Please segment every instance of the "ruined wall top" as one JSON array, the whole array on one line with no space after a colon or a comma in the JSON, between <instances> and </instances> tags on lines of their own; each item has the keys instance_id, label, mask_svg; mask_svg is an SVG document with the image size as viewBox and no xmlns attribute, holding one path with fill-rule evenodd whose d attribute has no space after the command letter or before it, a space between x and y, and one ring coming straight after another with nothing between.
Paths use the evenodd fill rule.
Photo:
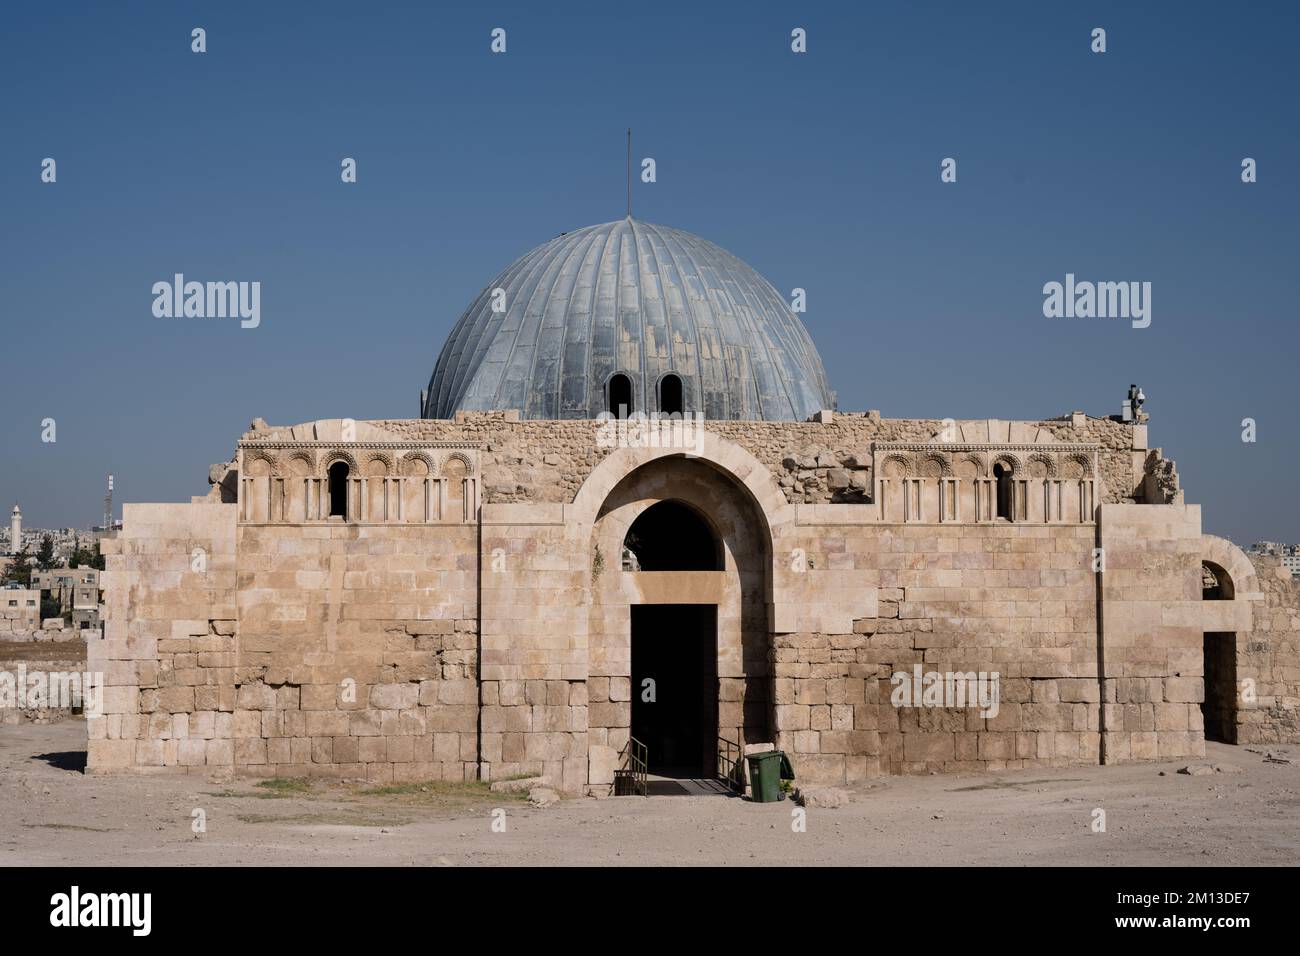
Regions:
<instances>
[{"instance_id":1,"label":"ruined wall top","mask_svg":"<svg viewBox=\"0 0 1300 956\"><path fill-rule=\"evenodd\" d=\"M1099 503L1133 501L1166 502L1181 499L1173 463L1147 447L1146 426L1076 413L1037 421L922 419L885 419L876 412L827 414L824 420L802 422L708 421L702 427L740 446L766 465L790 503L866 503L872 499L872 446L878 443L952 443L954 447L1019 446L1025 454L1054 446L1087 445L1096 457ZM611 435L612 423L598 420L522 421L516 411L459 412L454 419L322 420L290 426L270 426L259 418L241 438L241 446L290 443L435 444L475 448L481 465L483 502L570 502L590 472L622 439ZM213 484L222 484L221 470L232 468L234 462L213 468Z\"/></svg>"}]
</instances>

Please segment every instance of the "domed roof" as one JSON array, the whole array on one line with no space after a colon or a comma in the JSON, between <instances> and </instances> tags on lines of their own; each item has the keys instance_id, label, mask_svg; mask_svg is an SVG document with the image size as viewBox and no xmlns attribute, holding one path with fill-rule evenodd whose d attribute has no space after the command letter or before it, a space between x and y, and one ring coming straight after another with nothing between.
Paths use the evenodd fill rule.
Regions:
<instances>
[{"instance_id":1,"label":"domed roof","mask_svg":"<svg viewBox=\"0 0 1300 956\"><path fill-rule=\"evenodd\" d=\"M592 419L607 409L610 380L620 373L630 378L633 411L659 411L660 386L668 375L680 377L684 409L715 420L805 420L818 410L832 407L822 362L810 337L780 294L748 265L716 245L693 234L629 218L562 234L525 254L491 281L459 319L438 357L421 412L425 418L450 418L457 410L517 409L525 419Z\"/></svg>"}]
</instances>

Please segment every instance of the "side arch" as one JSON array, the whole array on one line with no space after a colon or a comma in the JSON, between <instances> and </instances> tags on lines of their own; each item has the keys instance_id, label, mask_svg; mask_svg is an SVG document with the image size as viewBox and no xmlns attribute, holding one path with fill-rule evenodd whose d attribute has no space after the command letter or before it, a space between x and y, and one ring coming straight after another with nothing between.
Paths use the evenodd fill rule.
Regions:
<instances>
[{"instance_id":1,"label":"side arch","mask_svg":"<svg viewBox=\"0 0 1300 956\"><path fill-rule=\"evenodd\" d=\"M1262 597L1257 576L1253 565L1243 551L1229 540L1213 535L1201 534L1201 559L1216 565L1223 569L1230 577L1235 600L1257 600Z\"/></svg>"}]
</instances>

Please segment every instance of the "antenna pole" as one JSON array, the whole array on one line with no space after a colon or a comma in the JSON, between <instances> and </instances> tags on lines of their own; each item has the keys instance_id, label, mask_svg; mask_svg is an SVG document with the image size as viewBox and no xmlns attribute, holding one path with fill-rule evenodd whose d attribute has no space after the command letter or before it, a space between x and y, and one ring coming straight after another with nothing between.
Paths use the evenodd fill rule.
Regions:
<instances>
[{"instance_id":1,"label":"antenna pole","mask_svg":"<svg viewBox=\"0 0 1300 956\"><path fill-rule=\"evenodd\" d=\"M627 217L631 219L631 129L629 127L627 133Z\"/></svg>"}]
</instances>

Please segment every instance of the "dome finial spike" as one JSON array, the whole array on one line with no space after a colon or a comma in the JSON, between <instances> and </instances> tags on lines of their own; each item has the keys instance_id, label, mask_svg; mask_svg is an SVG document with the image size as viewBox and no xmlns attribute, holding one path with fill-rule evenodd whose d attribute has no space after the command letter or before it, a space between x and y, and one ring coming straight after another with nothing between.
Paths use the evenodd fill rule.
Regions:
<instances>
[{"instance_id":1,"label":"dome finial spike","mask_svg":"<svg viewBox=\"0 0 1300 956\"><path fill-rule=\"evenodd\" d=\"M627 218L631 220L631 128L627 128Z\"/></svg>"}]
</instances>

